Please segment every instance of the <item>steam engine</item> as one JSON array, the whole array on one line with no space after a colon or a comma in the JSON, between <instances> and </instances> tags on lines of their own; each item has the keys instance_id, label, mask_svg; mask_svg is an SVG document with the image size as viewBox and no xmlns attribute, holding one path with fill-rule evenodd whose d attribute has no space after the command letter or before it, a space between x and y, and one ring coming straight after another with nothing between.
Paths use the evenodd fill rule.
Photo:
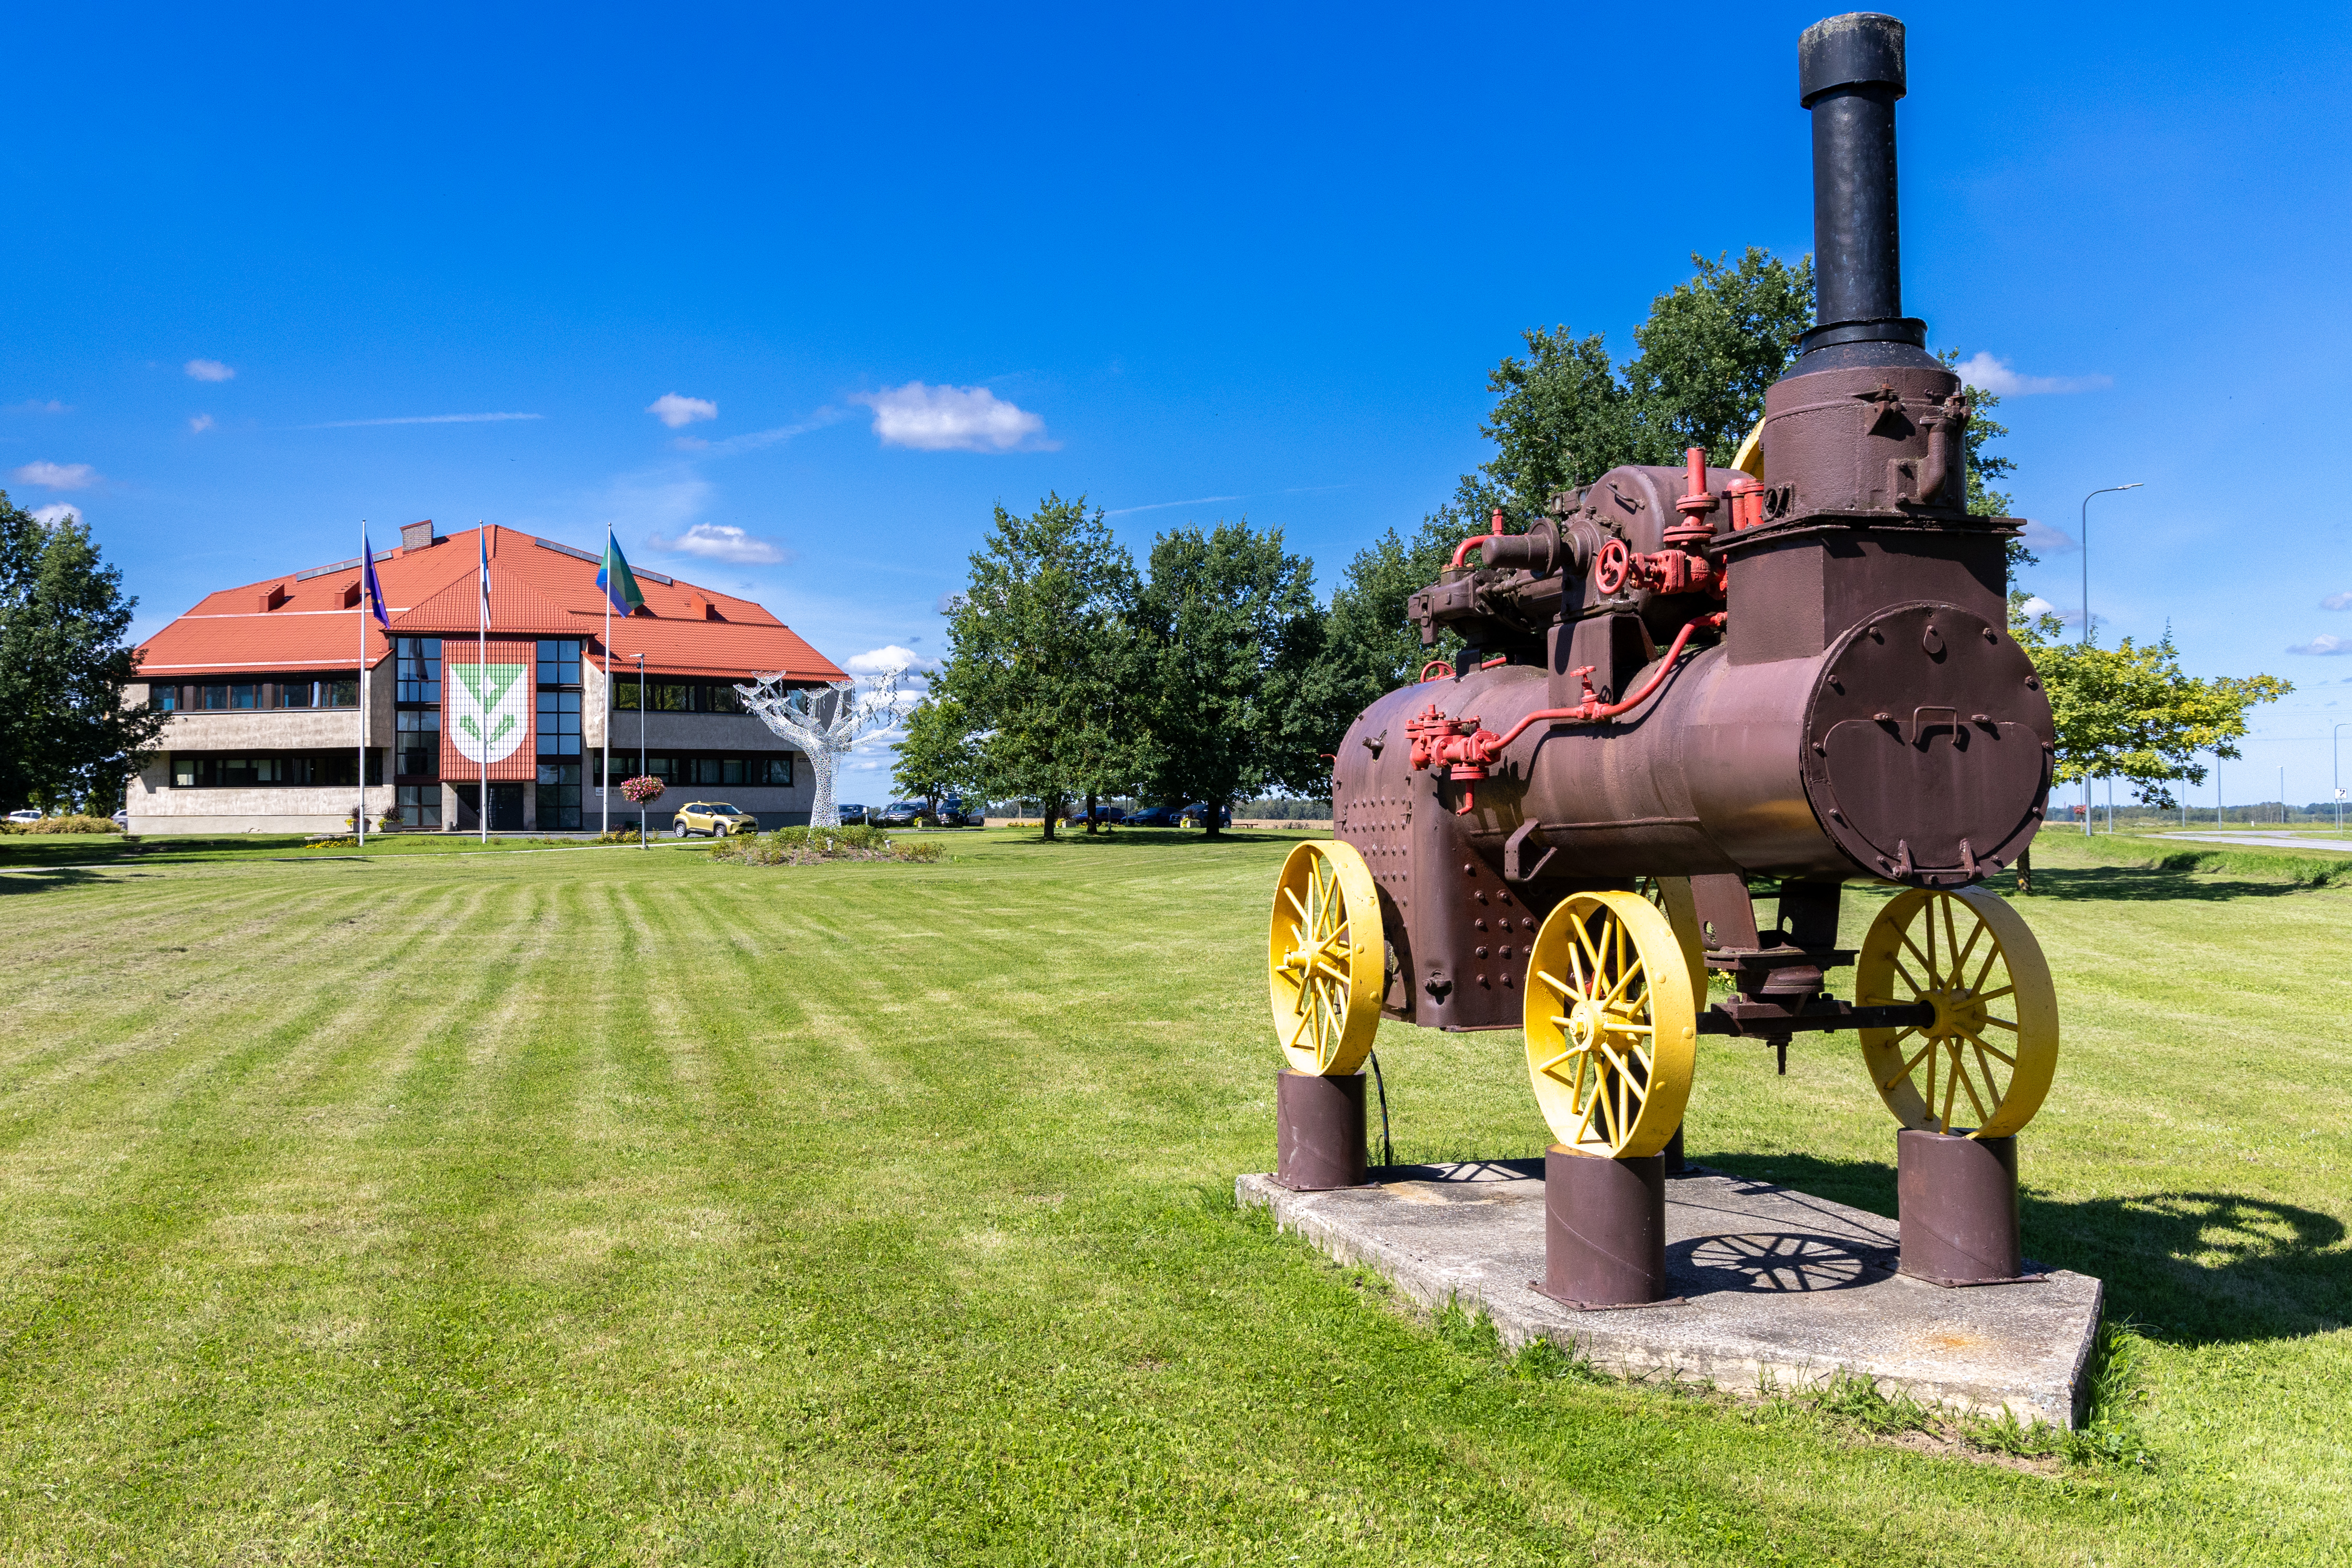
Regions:
<instances>
[{"instance_id":1,"label":"steam engine","mask_svg":"<svg viewBox=\"0 0 2352 1568\"><path fill-rule=\"evenodd\" d=\"M1580 891L1686 878L1708 968L1731 973L1737 994L1701 1016L1698 1030L1786 1040L1794 1030L1868 1023L1826 995L1824 972L1854 958L1835 946L1841 884L1855 879L1953 891L2004 869L2025 849L2044 811L2056 739L2047 697L2005 624L2006 540L2021 524L1966 511L1963 457L1969 409L1959 380L1925 348L1925 324L1901 310L1894 105L1905 91L1902 26L1890 17L1857 14L1809 29L1800 48L1801 100L1812 115L1818 315L1735 466L1622 467L1559 496L1528 532L1474 534L1446 573L1410 602L1427 646L1449 627L1467 647L1366 709L1348 732L1333 766L1335 830L1371 871L1382 928L1381 1012L1447 1031L1520 1026L1532 943L1552 907ZM1778 925L1759 931L1749 881L1778 890Z\"/></svg>"}]
</instances>

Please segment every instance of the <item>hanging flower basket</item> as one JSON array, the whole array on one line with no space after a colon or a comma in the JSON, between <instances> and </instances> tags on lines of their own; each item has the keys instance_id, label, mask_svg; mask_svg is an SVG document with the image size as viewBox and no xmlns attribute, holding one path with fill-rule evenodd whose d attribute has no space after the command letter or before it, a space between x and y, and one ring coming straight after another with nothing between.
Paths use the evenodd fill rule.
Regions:
<instances>
[{"instance_id":1,"label":"hanging flower basket","mask_svg":"<svg viewBox=\"0 0 2352 1568\"><path fill-rule=\"evenodd\" d=\"M661 780L650 775L641 775L625 780L620 786L621 792L629 801L640 805L649 804L658 799L665 792L665 786Z\"/></svg>"}]
</instances>

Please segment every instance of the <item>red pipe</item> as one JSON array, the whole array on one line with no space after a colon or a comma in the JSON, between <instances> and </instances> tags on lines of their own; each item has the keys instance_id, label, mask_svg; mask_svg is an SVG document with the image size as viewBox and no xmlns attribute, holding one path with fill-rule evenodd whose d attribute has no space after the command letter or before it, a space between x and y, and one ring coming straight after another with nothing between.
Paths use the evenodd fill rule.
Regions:
<instances>
[{"instance_id":1,"label":"red pipe","mask_svg":"<svg viewBox=\"0 0 2352 1568\"><path fill-rule=\"evenodd\" d=\"M1483 751L1490 763L1524 731L1538 722L1592 722L1620 715L1641 703L1654 692L1673 668L1694 631L1702 625L1718 628L1724 624L1725 615L1719 612L1690 621L1682 627L1652 678L1638 690L1616 704L1599 706L1590 700L1573 708L1541 710L1528 714L1504 735L1484 744Z\"/></svg>"},{"instance_id":2,"label":"red pipe","mask_svg":"<svg viewBox=\"0 0 2352 1568\"><path fill-rule=\"evenodd\" d=\"M1449 570L1461 570L1468 550L1486 539L1502 537L1504 533L1502 510L1496 507L1492 512L1490 529L1487 533L1470 535L1458 544L1452 558Z\"/></svg>"}]
</instances>

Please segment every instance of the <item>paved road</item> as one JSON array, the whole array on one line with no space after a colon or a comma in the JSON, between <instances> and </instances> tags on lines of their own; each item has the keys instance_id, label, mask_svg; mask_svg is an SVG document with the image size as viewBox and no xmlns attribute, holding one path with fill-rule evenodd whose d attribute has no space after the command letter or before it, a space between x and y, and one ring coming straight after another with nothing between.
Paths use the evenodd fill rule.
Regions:
<instances>
[{"instance_id":1,"label":"paved road","mask_svg":"<svg viewBox=\"0 0 2352 1568\"><path fill-rule=\"evenodd\" d=\"M2238 833L2173 833L2148 836L2171 840L2184 840L2252 847L2284 847L2352 853L2352 839L2326 839L2279 833L2242 832Z\"/></svg>"}]
</instances>

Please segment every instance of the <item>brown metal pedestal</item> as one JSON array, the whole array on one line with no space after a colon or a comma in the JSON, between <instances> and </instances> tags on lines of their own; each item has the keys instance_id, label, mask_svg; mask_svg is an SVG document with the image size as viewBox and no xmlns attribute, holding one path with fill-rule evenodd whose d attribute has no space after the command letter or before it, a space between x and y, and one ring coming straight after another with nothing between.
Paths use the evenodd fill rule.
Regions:
<instances>
[{"instance_id":1,"label":"brown metal pedestal","mask_svg":"<svg viewBox=\"0 0 2352 1568\"><path fill-rule=\"evenodd\" d=\"M1276 1180L1295 1191L1321 1191L1365 1184L1368 1178L1365 1074L1327 1077L1283 1070L1277 1074L1277 1158Z\"/></svg>"},{"instance_id":2,"label":"brown metal pedestal","mask_svg":"<svg viewBox=\"0 0 2352 1568\"><path fill-rule=\"evenodd\" d=\"M1897 1133L1900 1273L1945 1287L2012 1282L2021 1277L2015 1138L1978 1140L1906 1129Z\"/></svg>"},{"instance_id":3,"label":"brown metal pedestal","mask_svg":"<svg viewBox=\"0 0 2352 1568\"><path fill-rule=\"evenodd\" d=\"M1545 1171L1546 1273L1538 1291L1565 1304L1585 1309L1644 1306L1667 1300L1664 1252L1664 1155L1622 1159L1581 1155L1556 1143L1547 1152Z\"/></svg>"}]
</instances>

